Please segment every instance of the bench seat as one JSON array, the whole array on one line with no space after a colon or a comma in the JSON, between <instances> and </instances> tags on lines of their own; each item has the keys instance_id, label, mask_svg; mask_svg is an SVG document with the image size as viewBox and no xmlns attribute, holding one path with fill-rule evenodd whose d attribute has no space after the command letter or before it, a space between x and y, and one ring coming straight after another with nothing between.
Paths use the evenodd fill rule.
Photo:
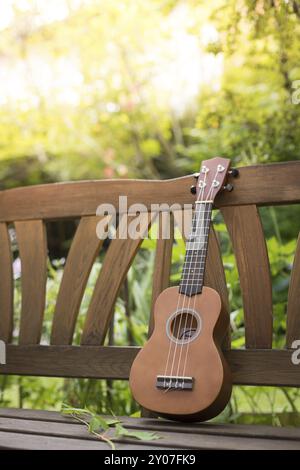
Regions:
<instances>
[{"instance_id":1,"label":"bench seat","mask_svg":"<svg viewBox=\"0 0 300 470\"><path fill-rule=\"evenodd\" d=\"M206 423L189 425L148 418L134 418L122 417L121 420L124 426L130 429L137 429L147 431L154 431L159 435L160 439L148 442L127 438L118 439L115 443L117 450L171 450L188 449L223 450L273 450L284 449L289 450L300 449L300 428L284 427L285 428L260 425L243 425ZM12 409L0 409L0 449L53 450L109 450L108 445L89 433L85 426L72 418L63 416L57 412L38 410Z\"/></svg>"}]
</instances>

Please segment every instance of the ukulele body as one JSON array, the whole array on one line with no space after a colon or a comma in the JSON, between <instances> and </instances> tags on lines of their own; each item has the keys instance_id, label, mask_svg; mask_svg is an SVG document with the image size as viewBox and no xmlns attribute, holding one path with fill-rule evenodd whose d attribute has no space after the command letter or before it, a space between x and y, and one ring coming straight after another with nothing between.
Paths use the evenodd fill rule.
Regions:
<instances>
[{"instance_id":1,"label":"ukulele body","mask_svg":"<svg viewBox=\"0 0 300 470\"><path fill-rule=\"evenodd\" d=\"M132 393L138 403L160 416L180 421L202 421L212 418L222 411L230 399L232 384L230 371L221 351L221 344L228 325L228 318L222 308L220 296L216 291L208 287L203 287L202 292L191 297L180 294L178 287L171 287L161 293L156 302L154 312L154 330L149 340L138 354L133 363L130 374L130 385ZM168 367L165 369L169 355Z\"/></svg>"}]
</instances>

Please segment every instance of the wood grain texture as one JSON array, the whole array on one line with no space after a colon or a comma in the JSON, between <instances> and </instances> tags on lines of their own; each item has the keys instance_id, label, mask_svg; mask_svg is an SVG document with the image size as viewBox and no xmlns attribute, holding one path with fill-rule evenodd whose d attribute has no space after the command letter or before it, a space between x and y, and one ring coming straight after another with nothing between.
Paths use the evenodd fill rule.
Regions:
<instances>
[{"instance_id":1,"label":"wood grain texture","mask_svg":"<svg viewBox=\"0 0 300 470\"><path fill-rule=\"evenodd\" d=\"M286 339L287 347L291 347L292 341L300 339L300 236L299 234L294 260L293 267L291 275L290 284L288 293L287 316L287 328Z\"/></svg>"},{"instance_id":2,"label":"wood grain texture","mask_svg":"<svg viewBox=\"0 0 300 470\"><path fill-rule=\"evenodd\" d=\"M71 422L59 423L60 424L47 421L39 421L35 420L10 418L1 418L0 427L0 432L14 433L18 433L24 436L31 435L34 442L36 436L45 436L50 438L62 438L64 441L77 439L79 443L79 448L84 448L85 444L89 445L92 441L99 447L100 451L104 449L109 450L109 445L103 446L104 443L96 436L89 432L86 426L73 419ZM171 433L167 431L162 431L159 443L160 447L171 447L172 445L177 448L183 446L182 438L178 432ZM136 445L136 449L143 448L146 444L141 441L132 440L121 437L113 439L118 450L122 448L126 445ZM146 445L151 448L159 446L157 441L150 441ZM114 435L113 430L110 430L106 433L108 437ZM194 447L197 441L197 436L192 436ZM172 435L172 442L169 440Z\"/></svg>"},{"instance_id":3,"label":"wood grain texture","mask_svg":"<svg viewBox=\"0 0 300 470\"><path fill-rule=\"evenodd\" d=\"M136 347L81 346L7 345L7 356L8 360L6 365L0 365L0 374L41 376L116 379L128 379L131 365L140 348ZM224 351L224 355L231 368L234 384L247 385L290 386L300 387L300 381L299 366L293 364L290 357L295 350L266 350L262 349L254 350L234 350Z\"/></svg>"},{"instance_id":4,"label":"wood grain texture","mask_svg":"<svg viewBox=\"0 0 300 470\"><path fill-rule=\"evenodd\" d=\"M0 449L3 450L74 450L72 451L82 450L107 451L109 448L107 444L99 440L89 440L70 437L63 437L44 435L40 435L36 433L6 432L0 430ZM118 444L118 450L126 450L147 449L149 444L141 442L137 444L134 440L127 443L126 441ZM153 444L150 449L157 450L165 450L169 447L160 447L159 444Z\"/></svg>"},{"instance_id":5,"label":"wood grain texture","mask_svg":"<svg viewBox=\"0 0 300 470\"><path fill-rule=\"evenodd\" d=\"M119 290L133 260L143 239L142 237L135 239L127 238L127 226L121 222L126 218L128 222L128 229L132 219L125 214L121 219L117 233L117 237L112 240L106 254L100 274L98 278L88 310L81 343L85 345L95 345L103 343L109 326L115 303ZM151 221L151 216L147 213L140 214L141 228L141 234L147 234Z\"/></svg>"},{"instance_id":6,"label":"wood grain texture","mask_svg":"<svg viewBox=\"0 0 300 470\"><path fill-rule=\"evenodd\" d=\"M244 385L288 386L300 387L300 381L299 366L292 364L291 357L294 350L281 350L261 349L253 350L250 349L246 350L235 350L225 351L224 354L230 366L233 376L233 380L235 384Z\"/></svg>"},{"instance_id":7,"label":"wood grain texture","mask_svg":"<svg viewBox=\"0 0 300 470\"><path fill-rule=\"evenodd\" d=\"M165 420L136 418L122 416L122 423L131 429L141 429L159 432L160 431L179 432L183 434L197 434L201 440L201 435L234 436L252 437L276 439L280 441L285 440L296 440L300 441L300 428L294 427L277 427L266 425L262 425L228 424L222 424L210 422L189 424L183 423L173 422ZM0 408L0 417L13 419L22 420L26 423L27 420L54 423L67 423L77 425L73 418L54 411L36 410L13 408Z\"/></svg>"},{"instance_id":8,"label":"wood grain texture","mask_svg":"<svg viewBox=\"0 0 300 470\"><path fill-rule=\"evenodd\" d=\"M266 244L259 214L255 205L230 208L223 208L222 213L230 235L237 264L243 300L246 344L247 348L272 348L272 289L269 262Z\"/></svg>"},{"instance_id":9,"label":"wood grain texture","mask_svg":"<svg viewBox=\"0 0 300 470\"><path fill-rule=\"evenodd\" d=\"M0 340L7 342L11 341L13 329L13 277L11 244L7 225L4 223L0 223Z\"/></svg>"},{"instance_id":10,"label":"wood grain texture","mask_svg":"<svg viewBox=\"0 0 300 470\"><path fill-rule=\"evenodd\" d=\"M59 183L12 189L0 192L0 221L12 221L16 220L74 218L90 215L95 215L98 204L109 203L118 206L119 196L126 194L128 198L128 205L135 203L142 203L146 205L148 212L151 204L167 203L171 205L177 203L181 205L194 203L194 196L190 194L190 186L195 183L192 175L186 177L162 181L128 180L111 180ZM232 193L222 192L216 199L216 207L256 204L261 205L300 203L300 162L293 162L252 166L240 168L240 177L233 180L235 189ZM275 181L280 179L282 191L271 191Z\"/></svg>"},{"instance_id":11,"label":"wood grain texture","mask_svg":"<svg viewBox=\"0 0 300 470\"><path fill-rule=\"evenodd\" d=\"M156 420L155 429L161 439L155 441L143 442L121 437L115 440L117 451L133 445L138 449L146 448L150 449L157 448L158 444L160 448L187 449L243 449L276 449L280 448L291 449L299 449L299 430L294 430L291 435L286 433L284 428L273 428L269 426L263 426L266 433L265 436L260 429L262 426L253 426L252 434L245 433L245 426L237 425L227 426L232 428L232 434L228 432L224 434L222 425L190 426L188 432L183 432L176 424L172 427L169 423ZM0 428L1 437L6 436L5 440L11 446L24 446L27 437L31 437L31 447L40 445L42 437L48 438L51 446L56 445L61 446L62 441L68 449L68 442L75 441L79 449L89 448L92 443L98 444L99 449L104 449L104 443L86 429L85 425L71 419L60 422L54 422L41 420L34 420L10 417L1 419ZM147 431L152 429L153 421L148 420L121 418L122 422L126 428ZM21 439L19 445L13 438L15 434ZM258 430L258 434L254 440L253 430ZM12 435L12 444L8 438L8 434ZM108 431L108 436L112 434L112 431ZM18 415L22 416L22 410ZM201 428L201 434L197 431Z\"/></svg>"},{"instance_id":12,"label":"wood grain texture","mask_svg":"<svg viewBox=\"0 0 300 470\"><path fill-rule=\"evenodd\" d=\"M165 226L161 224L167 223L166 216L161 213L159 215L159 224L160 230L157 241L153 276L152 293L152 306L149 324L148 334L151 335L153 328L153 311L156 299L163 290L169 287L172 258L172 252L174 237L174 219L173 214L169 214L169 233L164 233L161 229Z\"/></svg>"},{"instance_id":13,"label":"wood grain texture","mask_svg":"<svg viewBox=\"0 0 300 470\"><path fill-rule=\"evenodd\" d=\"M229 349L231 345L231 338L229 316L230 311L228 293L226 281L224 268L222 259L220 247L216 232L212 226L211 226L209 238L208 249L208 253L206 263L206 268L204 282L205 285L212 288L218 292L221 298L222 302L223 315L228 317L228 325L227 332L222 345L224 349Z\"/></svg>"},{"instance_id":14,"label":"wood grain texture","mask_svg":"<svg viewBox=\"0 0 300 470\"><path fill-rule=\"evenodd\" d=\"M40 341L42 330L42 326L45 304L47 273L47 253L46 232L44 224L41 220L36 220L32 221L19 221L15 223L18 245L21 262L22 307L21 314L19 344L36 344Z\"/></svg>"},{"instance_id":15,"label":"wood grain texture","mask_svg":"<svg viewBox=\"0 0 300 470\"><path fill-rule=\"evenodd\" d=\"M80 222L75 234L66 263L57 299L53 321L51 339L51 344L71 344L73 337L76 322L81 302L91 269L98 253L104 241L97 237L96 231L97 225L101 218L94 216L89 217L83 217ZM109 224L109 215L106 219Z\"/></svg>"},{"instance_id":16,"label":"wood grain texture","mask_svg":"<svg viewBox=\"0 0 300 470\"><path fill-rule=\"evenodd\" d=\"M64 346L56 345L52 346L34 345L7 345L7 365L0 365L0 374L64 377L119 379L128 379L130 368L139 348L131 347L97 346L76 346L68 345Z\"/></svg>"}]
</instances>

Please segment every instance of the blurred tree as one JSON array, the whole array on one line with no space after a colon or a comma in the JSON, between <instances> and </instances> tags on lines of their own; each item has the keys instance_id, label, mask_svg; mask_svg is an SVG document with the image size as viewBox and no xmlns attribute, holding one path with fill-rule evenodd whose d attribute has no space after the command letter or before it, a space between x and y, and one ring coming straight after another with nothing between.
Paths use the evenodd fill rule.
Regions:
<instances>
[{"instance_id":1,"label":"blurred tree","mask_svg":"<svg viewBox=\"0 0 300 470\"><path fill-rule=\"evenodd\" d=\"M67 1L41 3L33 0L27 3L11 0L13 15L0 36L0 80L2 84L0 122L0 150L1 168L8 166L18 169L14 181L13 170L1 185L29 184L51 180L102 177L175 177L199 166L199 160L218 154L226 155L243 164L298 159L300 107L292 103L293 82L300 77L299 58L299 5L297 1L214 0L210 2L157 0L115 0L111 2L96 0ZM37 170L28 172L27 158L36 161ZM21 160L16 167L15 158Z\"/></svg>"}]
</instances>

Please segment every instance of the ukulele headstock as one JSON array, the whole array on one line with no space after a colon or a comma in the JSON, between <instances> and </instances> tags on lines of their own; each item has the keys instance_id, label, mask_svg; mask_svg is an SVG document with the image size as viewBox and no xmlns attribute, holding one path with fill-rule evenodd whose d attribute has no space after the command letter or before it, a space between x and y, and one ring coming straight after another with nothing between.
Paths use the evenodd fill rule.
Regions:
<instances>
[{"instance_id":1,"label":"ukulele headstock","mask_svg":"<svg viewBox=\"0 0 300 470\"><path fill-rule=\"evenodd\" d=\"M223 190L231 191L234 187L229 183L225 185L225 184L229 175L236 177L238 174L238 170L234 169L230 170L230 159L217 157L203 161L201 167L200 172L194 175L197 180L196 185L191 187L191 192L196 195L197 200L213 202L218 193Z\"/></svg>"}]
</instances>

